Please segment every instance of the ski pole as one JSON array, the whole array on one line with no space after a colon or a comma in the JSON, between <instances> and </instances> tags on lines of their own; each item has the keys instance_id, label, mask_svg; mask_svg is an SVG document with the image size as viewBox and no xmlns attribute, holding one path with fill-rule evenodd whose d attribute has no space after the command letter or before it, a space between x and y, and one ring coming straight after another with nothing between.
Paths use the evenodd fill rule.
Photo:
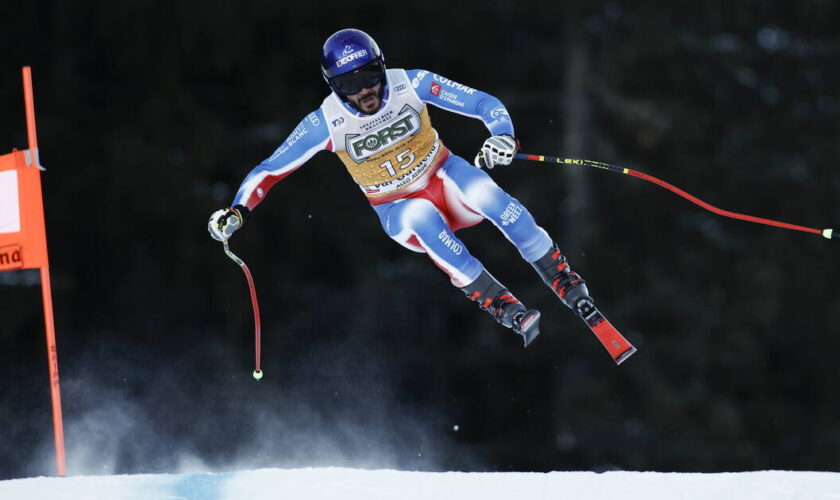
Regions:
<instances>
[{"instance_id":1,"label":"ski pole","mask_svg":"<svg viewBox=\"0 0 840 500\"><path fill-rule=\"evenodd\" d=\"M644 173L630 169L592 160L554 157L519 153L515 155L515 159L552 163L575 166L583 166L597 168L617 173L625 174L651 182L672 192L698 205L707 210L722 216L740 220L808 233L819 234L828 239L840 239L840 232L832 229L819 229L801 226L769 219L761 218L721 209L710 204L665 181Z\"/></svg>"},{"instance_id":2,"label":"ski pole","mask_svg":"<svg viewBox=\"0 0 840 500\"><path fill-rule=\"evenodd\" d=\"M222 240L225 254L238 265L244 272L250 290L250 294L254 316L255 336L255 369L253 373L254 379L259 380L263 377L263 373L260 368L261 346L261 328L259 308L254 282L249 269L242 259L235 255L229 248L228 239ZM236 220L236 222L231 221L232 230L225 236L230 236L235 229L240 223L237 217L230 217Z\"/></svg>"}]
</instances>

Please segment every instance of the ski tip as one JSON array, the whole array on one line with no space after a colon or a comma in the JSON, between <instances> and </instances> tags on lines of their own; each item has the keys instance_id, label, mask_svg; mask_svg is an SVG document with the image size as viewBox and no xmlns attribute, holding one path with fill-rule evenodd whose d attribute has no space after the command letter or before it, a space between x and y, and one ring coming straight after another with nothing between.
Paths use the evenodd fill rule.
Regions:
<instances>
[{"instance_id":1,"label":"ski tip","mask_svg":"<svg viewBox=\"0 0 840 500\"><path fill-rule=\"evenodd\" d=\"M637 351L635 347L631 346L630 347L630 348L615 358L614 358L617 365L619 365L631 356Z\"/></svg>"},{"instance_id":2,"label":"ski tip","mask_svg":"<svg viewBox=\"0 0 840 500\"><path fill-rule=\"evenodd\" d=\"M831 229L825 229L822 233L823 236L827 239L831 239L833 238L840 239L840 231L836 231Z\"/></svg>"}]
</instances>

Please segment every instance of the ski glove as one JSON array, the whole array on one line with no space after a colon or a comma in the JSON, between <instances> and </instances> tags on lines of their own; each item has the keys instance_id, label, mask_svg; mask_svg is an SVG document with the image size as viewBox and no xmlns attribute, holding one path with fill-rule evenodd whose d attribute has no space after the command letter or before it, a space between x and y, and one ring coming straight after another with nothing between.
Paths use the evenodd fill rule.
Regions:
<instances>
[{"instance_id":1,"label":"ski glove","mask_svg":"<svg viewBox=\"0 0 840 500\"><path fill-rule=\"evenodd\" d=\"M232 207L218 210L211 215L208 224L208 230L211 237L218 241L225 241L230 238L235 231L242 227L250 211L246 207L239 205Z\"/></svg>"},{"instance_id":2,"label":"ski glove","mask_svg":"<svg viewBox=\"0 0 840 500\"><path fill-rule=\"evenodd\" d=\"M509 165L518 149L518 141L508 134L489 137L484 143L477 155L474 161L474 165L479 168L485 167L491 169L498 165Z\"/></svg>"}]
</instances>

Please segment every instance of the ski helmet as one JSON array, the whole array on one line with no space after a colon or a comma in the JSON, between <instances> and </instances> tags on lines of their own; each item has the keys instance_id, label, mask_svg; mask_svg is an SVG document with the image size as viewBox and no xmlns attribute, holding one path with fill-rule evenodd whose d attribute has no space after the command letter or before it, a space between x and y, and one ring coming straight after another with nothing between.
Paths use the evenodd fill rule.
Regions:
<instances>
[{"instance_id":1,"label":"ski helmet","mask_svg":"<svg viewBox=\"0 0 840 500\"><path fill-rule=\"evenodd\" d=\"M374 39L361 30L353 29L343 29L330 36L323 45L321 61L322 74L333 91L341 97L358 93L364 88L370 88L385 80L385 70L384 57Z\"/></svg>"}]
</instances>

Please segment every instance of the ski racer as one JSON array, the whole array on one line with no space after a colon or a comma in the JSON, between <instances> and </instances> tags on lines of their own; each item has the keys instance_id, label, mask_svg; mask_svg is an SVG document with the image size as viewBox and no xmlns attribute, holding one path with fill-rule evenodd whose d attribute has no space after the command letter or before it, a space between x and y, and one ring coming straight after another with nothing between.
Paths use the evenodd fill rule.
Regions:
<instances>
[{"instance_id":1,"label":"ski racer","mask_svg":"<svg viewBox=\"0 0 840 500\"><path fill-rule=\"evenodd\" d=\"M566 257L521 203L502 190L483 169L510 164L518 148L511 119L504 105L493 96L425 70L386 69L384 57L374 39L358 29L343 29L330 36L323 45L321 71L331 91L318 109L306 116L272 155L251 170L241 184L230 207L213 212L208 224L211 237L223 242L245 223L253 209L264 199L270 188L324 149L337 154L370 203L387 235L406 248L427 254L437 266L449 275L451 282L502 325L522 336L526 347L539 333L540 312L527 309L512 293L499 283L469 251L453 232L489 219L505 236L566 306L582 317L595 307L582 278L570 269ZM429 121L428 104L483 121L491 136L484 142L472 164L448 150Z\"/></svg>"}]
</instances>

